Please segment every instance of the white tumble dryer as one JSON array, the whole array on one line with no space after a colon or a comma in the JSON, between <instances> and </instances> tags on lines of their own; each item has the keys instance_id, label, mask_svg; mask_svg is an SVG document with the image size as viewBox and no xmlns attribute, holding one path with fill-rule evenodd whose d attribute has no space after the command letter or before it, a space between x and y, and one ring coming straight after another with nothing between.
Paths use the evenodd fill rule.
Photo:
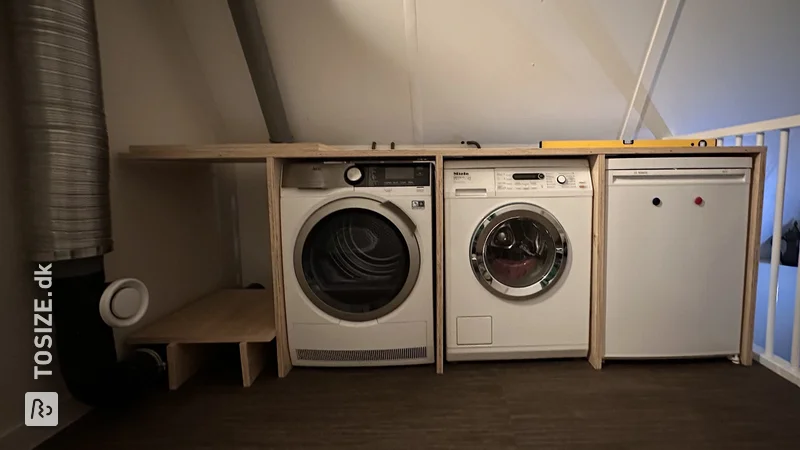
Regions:
<instances>
[{"instance_id":1,"label":"white tumble dryer","mask_svg":"<svg viewBox=\"0 0 800 450\"><path fill-rule=\"evenodd\" d=\"M447 161L444 166L445 206L445 240L446 356L447 361L586 356L588 352L590 292L592 201L592 184L587 160L503 160Z\"/></svg>"},{"instance_id":2,"label":"white tumble dryer","mask_svg":"<svg viewBox=\"0 0 800 450\"><path fill-rule=\"evenodd\" d=\"M337 366L426 364L434 362L433 309L433 223L431 185L431 162L301 162L285 164L282 172L281 189L281 222L285 299L289 346L292 363L298 366Z\"/></svg>"}]
</instances>

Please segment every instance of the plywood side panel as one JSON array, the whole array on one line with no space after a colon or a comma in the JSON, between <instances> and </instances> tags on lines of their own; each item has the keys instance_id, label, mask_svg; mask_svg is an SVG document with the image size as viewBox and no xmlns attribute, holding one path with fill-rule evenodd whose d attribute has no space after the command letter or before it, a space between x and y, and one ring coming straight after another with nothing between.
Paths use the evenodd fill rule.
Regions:
<instances>
[{"instance_id":1,"label":"plywood side panel","mask_svg":"<svg viewBox=\"0 0 800 450\"><path fill-rule=\"evenodd\" d=\"M605 249L606 227L606 159L604 155L590 156L591 173L594 191L593 204L591 293L589 361L595 369L601 369L605 350L605 280Z\"/></svg>"},{"instance_id":2,"label":"plywood side panel","mask_svg":"<svg viewBox=\"0 0 800 450\"><path fill-rule=\"evenodd\" d=\"M754 156L751 180L751 188L749 218L749 226L747 240L747 258L745 268L741 339L739 357L741 365L751 366L753 357L753 343L754 323L758 277L760 241L764 190L765 164L766 156L763 152Z\"/></svg>"},{"instance_id":3,"label":"plywood side panel","mask_svg":"<svg viewBox=\"0 0 800 450\"><path fill-rule=\"evenodd\" d=\"M437 374L442 374L444 370L444 252L444 191L443 158L440 154L435 161L435 227L436 247L435 252L436 274L435 317L435 328L436 338L435 342L436 350L436 368Z\"/></svg>"},{"instance_id":4,"label":"plywood side panel","mask_svg":"<svg viewBox=\"0 0 800 450\"><path fill-rule=\"evenodd\" d=\"M271 251L271 262L276 335L277 357L278 373L279 377L286 377L292 368L289 350L285 308L282 256L281 224L280 207L280 191L282 160L270 157L266 163L266 172L269 220L269 232Z\"/></svg>"}]
</instances>

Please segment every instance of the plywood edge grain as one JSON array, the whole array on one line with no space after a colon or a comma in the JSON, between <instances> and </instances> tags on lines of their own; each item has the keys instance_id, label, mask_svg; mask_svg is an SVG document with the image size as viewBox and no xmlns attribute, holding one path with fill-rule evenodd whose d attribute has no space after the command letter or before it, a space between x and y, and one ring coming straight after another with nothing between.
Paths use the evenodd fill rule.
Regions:
<instances>
[{"instance_id":1,"label":"plywood edge grain","mask_svg":"<svg viewBox=\"0 0 800 450\"><path fill-rule=\"evenodd\" d=\"M169 343L166 348L167 364L167 373L169 388L171 390L176 390L192 376L196 373L206 360L208 356L208 350L207 346L196 344L185 344Z\"/></svg>"},{"instance_id":2,"label":"plywood edge grain","mask_svg":"<svg viewBox=\"0 0 800 450\"><path fill-rule=\"evenodd\" d=\"M589 362L596 369L601 370L605 353L605 313L606 309L605 298L606 294L605 283L605 273L606 207L606 159L604 155L595 155L590 158L591 172L593 187L592 235L592 257L591 280Z\"/></svg>"},{"instance_id":3,"label":"plywood edge grain","mask_svg":"<svg viewBox=\"0 0 800 450\"><path fill-rule=\"evenodd\" d=\"M277 358L278 372L279 377L286 377L292 368L291 358L289 350L288 333L286 320L282 254L281 219L280 210L280 194L282 161L271 157L266 160L267 200L268 206L270 248L272 280L276 335Z\"/></svg>"},{"instance_id":4,"label":"plywood edge grain","mask_svg":"<svg viewBox=\"0 0 800 450\"><path fill-rule=\"evenodd\" d=\"M435 317L435 326L436 370L437 374L443 374L444 368L444 302L445 300L444 293L444 186L443 157L440 154L435 161L435 236L436 240L435 257L436 268Z\"/></svg>"},{"instance_id":5,"label":"plywood edge grain","mask_svg":"<svg viewBox=\"0 0 800 450\"><path fill-rule=\"evenodd\" d=\"M328 147L318 143L293 143L289 144L277 143L243 143L239 144L182 145L156 145L150 146L138 145L130 146L127 154L121 154L122 158L129 159L152 160L252 160L258 161L277 154L286 154L310 152L317 152Z\"/></svg>"},{"instance_id":6,"label":"plywood edge grain","mask_svg":"<svg viewBox=\"0 0 800 450\"><path fill-rule=\"evenodd\" d=\"M242 377L244 387L250 387L257 377L262 371L266 364L267 345L263 343L245 342L241 342L239 346Z\"/></svg>"},{"instance_id":7,"label":"plywood edge grain","mask_svg":"<svg viewBox=\"0 0 800 450\"><path fill-rule=\"evenodd\" d=\"M764 189L766 157L764 153L754 155L752 172L747 241L747 256L745 270L741 333L740 353L739 358L742 365L748 366L752 365L753 355L753 338L759 262L759 254L761 230Z\"/></svg>"},{"instance_id":8,"label":"plywood edge grain","mask_svg":"<svg viewBox=\"0 0 800 450\"><path fill-rule=\"evenodd\" d=\"M428 158L433 159L437 157L455 158L468 157L512 157L618 155L754 155L765 152L764 147L708 147L600 148L549 148L541 149L536 146L513 146L485 147L480 149L452 146L406 146L394 149L383 148L374 150L360 146L331 146L317 143L271 144L260 144L177 145L173 146L131 146L128 153L121 153L118 157L124 160L163 161L256 162L262 162L269 158Z\"/></svg>"}]
</instances>

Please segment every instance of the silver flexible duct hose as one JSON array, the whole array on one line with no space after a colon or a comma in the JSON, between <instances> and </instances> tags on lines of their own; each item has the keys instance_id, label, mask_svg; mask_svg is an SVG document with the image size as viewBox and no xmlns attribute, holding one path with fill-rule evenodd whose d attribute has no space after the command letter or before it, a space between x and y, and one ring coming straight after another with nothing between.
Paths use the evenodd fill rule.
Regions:
<instances>
[{"instance_id":1,"label":"silver flexible duct hose","mask_svg":"<svg viewBox=\"0 0 800 450\"><path fill-rule=\"evenodd\" d=\"M14 50L20 84L18 101L28 169L28 180L31 258L35 261L57 261L100 256L112 250L109 190L109 150L103 102L94 5L93 0L13 0L13 16Z\"/></svg>"}]
</instances>

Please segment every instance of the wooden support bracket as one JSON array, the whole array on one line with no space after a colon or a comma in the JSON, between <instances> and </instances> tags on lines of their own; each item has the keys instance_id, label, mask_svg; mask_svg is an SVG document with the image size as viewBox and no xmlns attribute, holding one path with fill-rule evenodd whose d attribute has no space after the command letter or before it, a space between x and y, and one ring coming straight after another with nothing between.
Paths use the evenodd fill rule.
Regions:
<instances>
[{"instance_id":1,"label":"wooden support bracket","mask_svg":"<svg viewBox=\"0 0 800 450\"><path fill-rule=\"evenodd\" d=\"M183 383L196 373L206 359L207 355L208 346L201 344L187 344L169 343L166 348L168 373L169 390L177 390Z\"/></svg>"},{"instance_id":2,"label":"wooden support bracket","mask_svg":"<svg viewBox=\"0 0 800 450\"><path fill-rule=\"evenodd\" d=\"M250 387L256 378L261 372L266 365L267 344L263 343L245 342L241 342L239 345L243 386Z\"/></svg>"}]
</instances>

